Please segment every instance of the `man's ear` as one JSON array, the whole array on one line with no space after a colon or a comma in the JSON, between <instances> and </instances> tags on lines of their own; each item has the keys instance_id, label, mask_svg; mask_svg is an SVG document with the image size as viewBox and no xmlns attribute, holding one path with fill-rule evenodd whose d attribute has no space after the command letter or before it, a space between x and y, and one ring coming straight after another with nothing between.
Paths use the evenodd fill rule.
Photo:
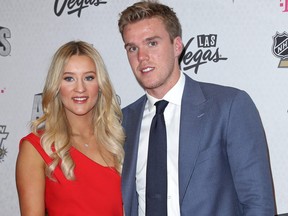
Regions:
<instances>
[{"instance_id":1,"label":"man's ear","mask_svg":"<svg viewBox=\"0 0 288 216\"><path fill-rule=\"evenodd\" d=\"M180 36L177 36L174 40L175 50L176 56L180 56L182 52L183 48L183 44L182 40Z\"/></svg>"}]
</instances>

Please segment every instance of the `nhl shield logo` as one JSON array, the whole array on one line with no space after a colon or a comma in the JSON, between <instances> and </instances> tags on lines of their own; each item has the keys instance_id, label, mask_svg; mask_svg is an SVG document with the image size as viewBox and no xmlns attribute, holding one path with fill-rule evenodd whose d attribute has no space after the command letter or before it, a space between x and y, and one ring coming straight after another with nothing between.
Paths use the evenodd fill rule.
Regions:
<instances>
[{"instance_id":1,"label":"nhl shield logo","mask_svg":"<svg viewBox=\"0 0 288 216\"><path fill-rule=\"evenodd\" d=\"M278 33L278 31L274 37L273 35L273 44L272 51L275 56L281 59L279 64L278 67L281 68L288 68L288 34L285 32L284 32L281 34Z\"/></svg>"}]
</instances>

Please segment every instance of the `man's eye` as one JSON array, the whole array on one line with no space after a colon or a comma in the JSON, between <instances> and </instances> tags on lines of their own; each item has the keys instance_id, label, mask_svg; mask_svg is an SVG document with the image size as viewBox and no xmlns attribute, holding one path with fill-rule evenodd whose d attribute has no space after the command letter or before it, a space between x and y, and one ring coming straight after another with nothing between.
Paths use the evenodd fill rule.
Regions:
<instances>
[{"instance_id":1,"label":"man's eye","mask_svg":"<svg viewBox=\"0 0 288 216\"><path fill-rule=\"evenodd\" d=\"M155 41L151 41L147 44L150 46L156 46L157 44L157 42Z\"/></svg>"},{"instance_id":2,"label":"man's eye","mask_svg":"<svg viewBox=\"0 0 288 216\"><path fill-rule=\"evenodd\" d=\"M74 80L73 77L64 77L64 80L70 82Z\"/></svg>"},{"instance_id":3,"label":"man's eye","mask_svg":"<svg viewBox=\"0 0 288 216\"><path fill-rule=\"evenodd\" d=\"M95 77L93 76L88 76L84 78L86 79L84 80L91 81L95 79Z\"/></svg>"},{"instance_id":4,"label":"man's eye","mask_svg":"<svg viewBox=\"0 0 288 216\"><path fill-rule=\"evenodd\" d=\"M135 52L137 49L137 47L127 47L127 51L130 52Z\"/></svg>"}]
</instances>

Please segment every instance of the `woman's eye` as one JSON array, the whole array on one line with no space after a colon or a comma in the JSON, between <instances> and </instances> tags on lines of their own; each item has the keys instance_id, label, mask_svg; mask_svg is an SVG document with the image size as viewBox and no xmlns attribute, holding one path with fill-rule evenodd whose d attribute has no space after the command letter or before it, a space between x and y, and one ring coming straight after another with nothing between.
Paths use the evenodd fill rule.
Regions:
<instances>
[{"instance_id":1,"label":"woman's eye","mask_svg":"<svg viewBox=\"0 0 288 216\"><path fill-rule=\"evenodd\" d=\"M64 77L64 80L69 82L74 80L73 77Z\"/></svg>"},{"instance_id":2,"label":"woman's eye","mask_svg":"<svg viewBox=\"0 0 288 216\"><path fill-rule=\"evenodd\" d=\"M87 76L85 79L85 80L90 81L94 80L96 78L93 76Z\"/></svg>"}]
</instances>

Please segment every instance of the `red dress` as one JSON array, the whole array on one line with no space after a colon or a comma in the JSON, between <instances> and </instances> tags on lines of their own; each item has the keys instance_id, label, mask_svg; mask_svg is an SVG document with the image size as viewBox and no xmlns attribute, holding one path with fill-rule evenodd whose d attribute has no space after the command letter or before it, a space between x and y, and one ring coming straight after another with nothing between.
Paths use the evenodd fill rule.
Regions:
<instances>
[{"instance_id":1,"label":"red dress","mask_svg":"<svg viewBox=\"0 0 288 216\"><path fill-rule=\"evenodd\" d=\"M90 159L76 149L72 147L70 151L71 156L75 163L75 167L74 171L76 179L71 181L66 179L59 166L55 169L54 174L57 181L54 181L46 177L45 193L45 202L46 210L49 216L123 216L123 209L121 191L121 181L120 176L117 171L112 168L103 166ZM51 158L45 153L40 144L40 138L31 133L20 140L20 145L25 140L30 141L48 165L51 161Z\"/></svg>"}]
</instances>

